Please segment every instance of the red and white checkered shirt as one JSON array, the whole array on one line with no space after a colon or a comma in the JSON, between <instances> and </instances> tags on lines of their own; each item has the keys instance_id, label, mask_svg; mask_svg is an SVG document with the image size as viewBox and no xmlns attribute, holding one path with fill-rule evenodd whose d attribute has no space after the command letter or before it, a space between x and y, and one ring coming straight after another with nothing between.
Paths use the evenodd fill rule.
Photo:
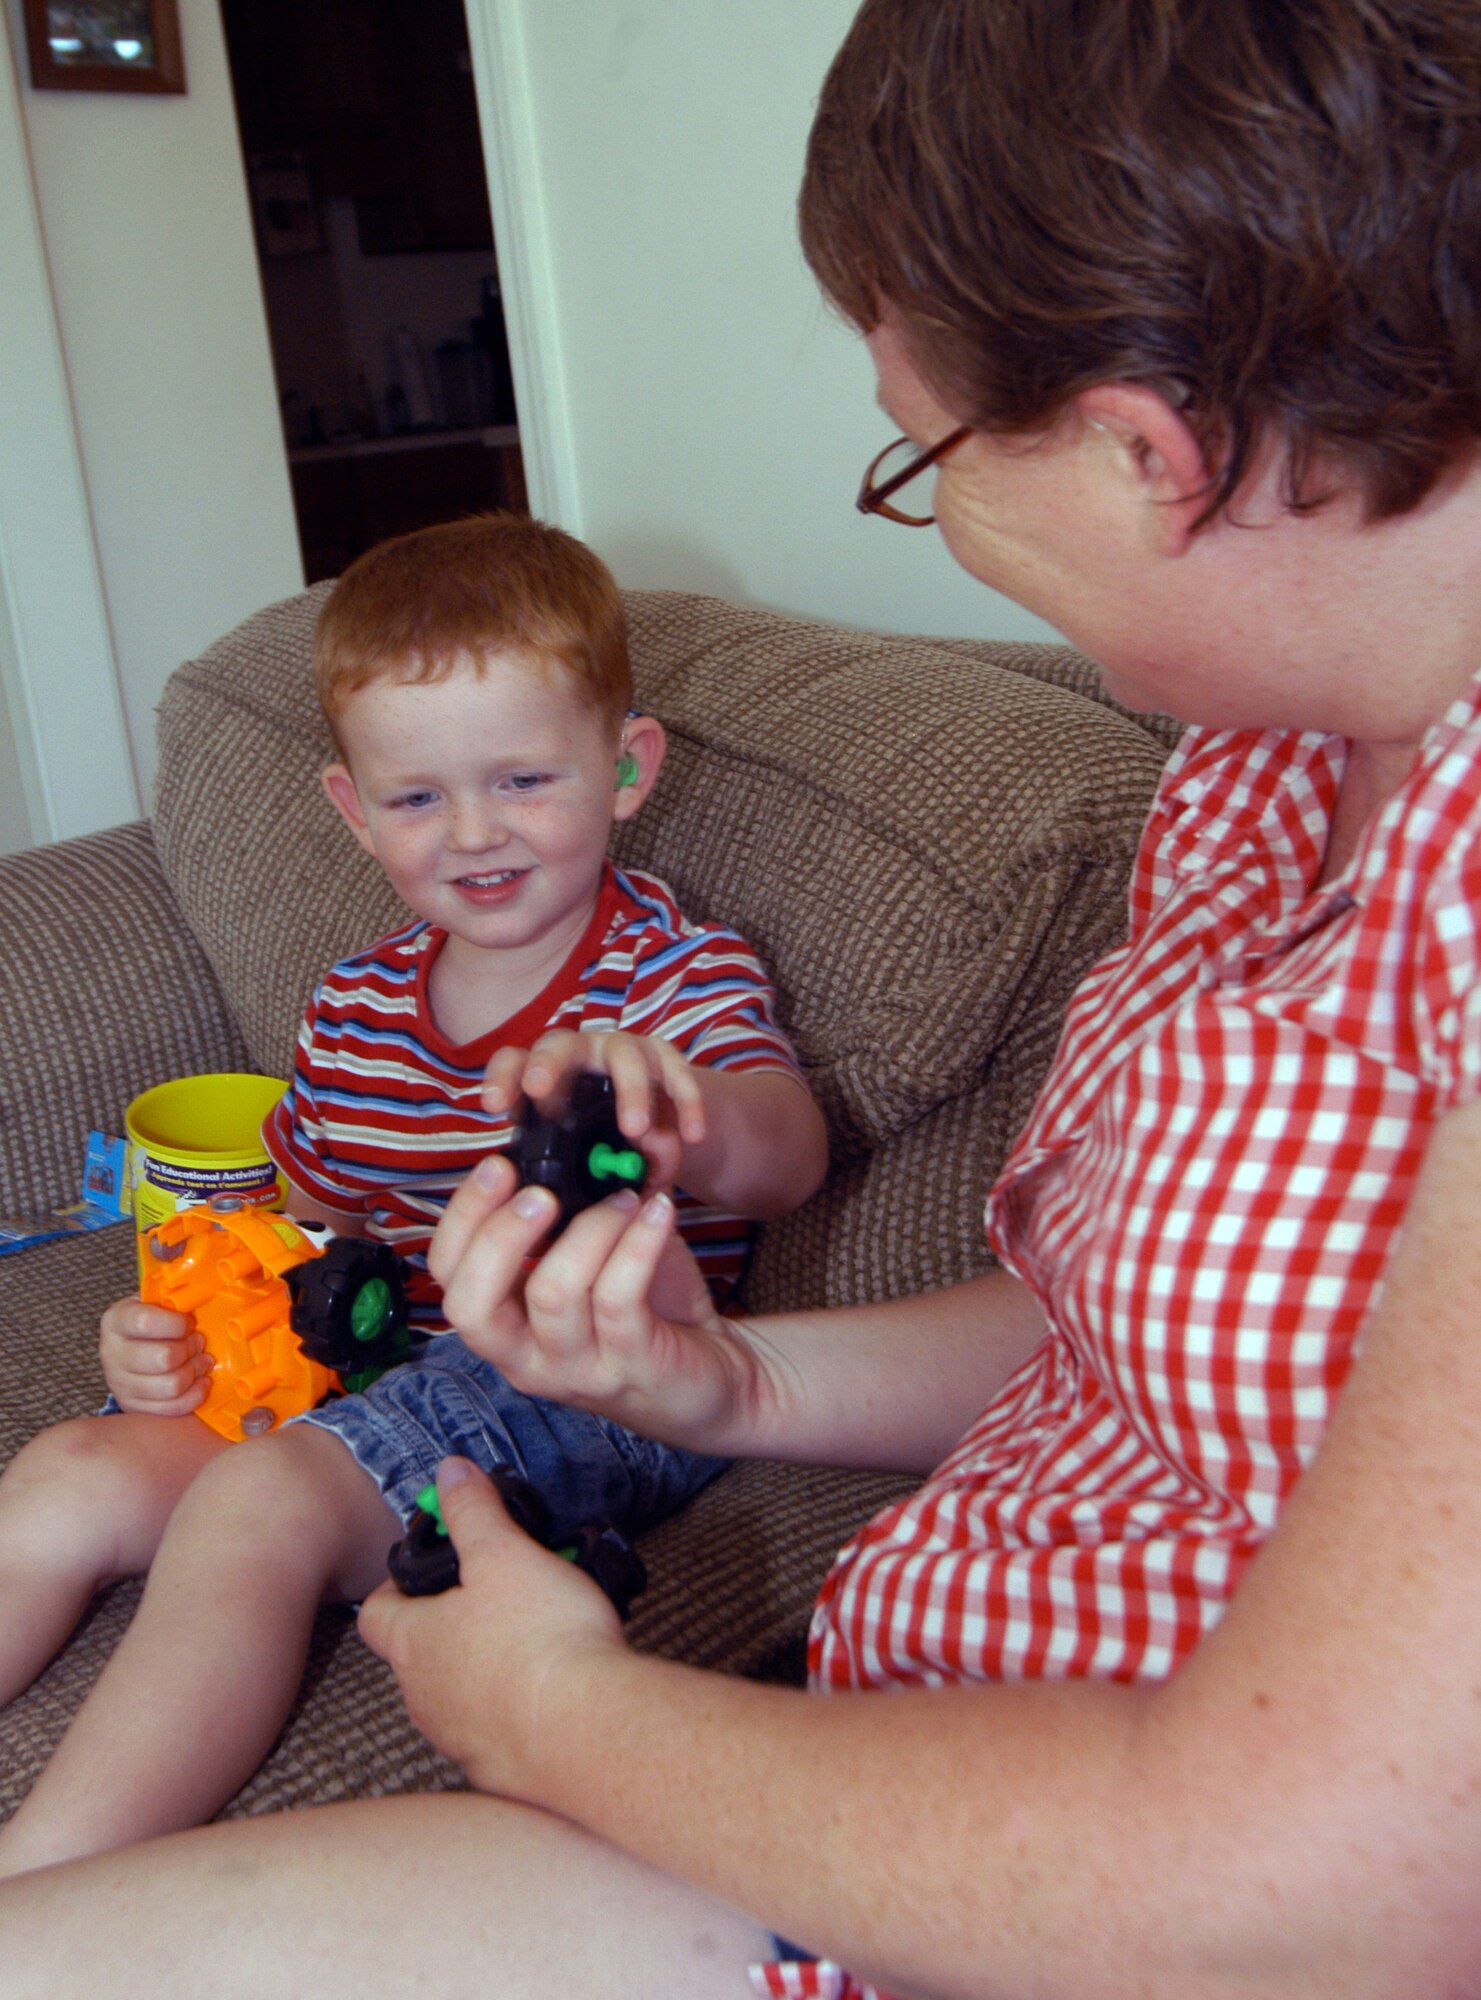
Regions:
<instances>
[{"instance_id":1,"label":"red and white checkered shirt","mask_svg":"<svg viewBox=\"0 0 1481 2000\"><path fill-rule=\"evenodd\" d=\"M750 1968L752 1991L763 2000L890 2000L880 1990L859 1982L830 1961L806 1960L784 1960L755 1965Z\"/></svg>"},{"instance_id":2,"label":"red and white checkered shirt","mask_svg":"<svg viewBox=\"0 0 1481 2000\"><path fill-rule=\"evenodd\" d=\"M845 1549L822 1593L810 1640L813 1682L829 1688L1051 1677L1162 1678L1212 1626L1321 1440L1379 1286L1434 1122L1481 1087L1481 682L1430 730L1411 775L1378 814L1341 877L1316 888L1347 745L1313 734L1190 731L1166 769L1133 875L1130 943L1098 965L1079 991L1038 1104L987 1204L988 1234L1004 1263L1035 1288L1052 1330L918 1494L874 1519Z\"/></svg>"},{"instance_id":3,"label":"red and white checkered shirt","mask_svg":"<svg viewBox=\"0 0 1481 2000\"><path fill-rule=\"evenodd\" d=\"M1379 1287L1434 1121L1481 1092L1481 679L1427 735L1417 763L1337 880L1316 887L1347 746L1319 735L1190 731L1166 769L1132 877L1130 943L1100 963L1077 993L1045 1089L986 1206L989 1237L1004 1262L1036 1290L1052 1329L920 1492L872 1520L841 1554L819 1600L809 1646L812 1681L821 1689L1051 1677L1162 1678L1211 1628L1320 1442ZM753 1967L756 1993L870 1996L832 1964Z\"/></svg>"}]
</instances>

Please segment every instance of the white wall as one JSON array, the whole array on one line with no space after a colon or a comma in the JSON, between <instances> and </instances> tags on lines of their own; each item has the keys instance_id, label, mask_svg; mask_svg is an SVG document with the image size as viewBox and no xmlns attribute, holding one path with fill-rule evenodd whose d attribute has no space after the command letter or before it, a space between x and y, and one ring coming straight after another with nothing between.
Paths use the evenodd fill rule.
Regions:
<instances>
[{"instance_id":1,"label":"white wall","mask_svg":"<svg viewBox=\"0 0 1481 2000\"><path fill-rule=\"evenodd\" d=\"M4 800L0 837L4 853L137 815L140 794L127 743L121 695L26 142L21 97L6 37L0 33L0 310L0 624L0 779Z\"/></svg>"},{"instance_id":2,"label":"white wall","mask_svg":"<svg viewBox=\"0 0 1481 2000\"><path fill-rule=\"evenodd\" d=\"M181 97L32 90L29 81L19 0L6 0L28 150L129 737L146 794L153 767L153 709L172 668L261 604L301 587L302 576L217 0L180 0L188 89ZM8 376L0 380L0 403L24 399L27 385Z\"/></svg>"},{"instance_id":3,"label":"white wall","mask_svg":"<svg viewBox=\"0 0 1481 2000\"><path fill-rule=\"evenodd\" d=\"M888 438L863 346L824 309L797 246L794 210L808 125L823 74L856 9L853 0L467 0L491 162L495 216L523 425L532 431L532 499L593 542L627 584L699 588L860 625L951 634L1050 636L1045 626L962 575L934 535L858 516L851 505L865 464Z\"/></svg>"},{"instance_id":4,"label":"white wall","mask_svg":"<svg viewBox=\"0 0 1481 2000\"><path fill-rule=\"evenodd\" d=\"M0 855L17 852L34 845L33 833L24 780L3 683L0 681Z\"/></svg>"}]
</instances>

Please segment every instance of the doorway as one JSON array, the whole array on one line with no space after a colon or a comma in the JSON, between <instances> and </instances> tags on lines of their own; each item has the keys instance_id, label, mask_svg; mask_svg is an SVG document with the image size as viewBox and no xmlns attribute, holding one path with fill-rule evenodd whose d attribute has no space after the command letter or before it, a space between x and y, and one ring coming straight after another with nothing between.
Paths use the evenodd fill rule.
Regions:
<instances>
[{"instance_id":1,"label":"doorway","mask_svg":"<svg viewBox=\"0 0 1481 2000\"><path fill-rule=\"evenodd\" d=\"M463 0L220 0L306 581L337 575L358 553L391 535L496 506L528 511Z\"/></svg>"}]
</instances>

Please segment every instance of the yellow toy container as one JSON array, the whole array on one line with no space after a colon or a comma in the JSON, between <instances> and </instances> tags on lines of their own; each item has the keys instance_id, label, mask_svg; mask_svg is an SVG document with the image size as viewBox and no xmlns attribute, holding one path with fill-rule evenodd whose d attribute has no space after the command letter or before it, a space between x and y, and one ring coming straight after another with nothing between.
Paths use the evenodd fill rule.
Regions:
<instances>
[{"instance_id":1,"label":"yellow toy container","mask_svg":"<svg viewBox=\"0 0 1481 2000\"><path fill-rule=\"evenodd\" d=\"M174 1079L142 1093L127 1107L126 1126L141 1281L145 1271L144 1233L181 1210L225 1195L254 1208L280 1208L285 1190L260 1138L262 1122L286 1089L284 1081L255 1074L215 1073Z\"/></svg>"}]
</instances>

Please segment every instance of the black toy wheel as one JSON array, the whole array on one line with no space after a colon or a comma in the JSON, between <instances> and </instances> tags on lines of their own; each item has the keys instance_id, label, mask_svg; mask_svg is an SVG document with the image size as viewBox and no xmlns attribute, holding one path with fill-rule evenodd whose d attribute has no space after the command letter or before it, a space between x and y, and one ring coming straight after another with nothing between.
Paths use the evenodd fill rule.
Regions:
<instances>
[{"instance_id":1,"label":"black toy wheel","mask_svg":"<svg viewBox=\"0 0 1481 2000\"><path fill-rule=\"evenodd\" d=\"M644 1563L623 1536L607 1522L587 1523L566 1536L555 1536L549 1509L536 1488L510 1468L498 1467L489 1476L513 1522L536 1541L576 1564L604 1590L623 1621L628 1618L632 1601L648 1584ZM390 1575L405 1595L416 1596L437 1594L456 1585L460 1579L457 1552L443 1525L435 1485L428 1484L418 1495L419 1509L405 1536L392 1546L387 1557Z\"/></svg>"},{"instance_id":2,"label":"black toy wheel","mask_svg":"<svg viewBox=\"0 0 1481 2000\"><path fill-rule=\"evenodd\" d=\"M424 1511L416 1516L406 1535L392 1546L388 1555L388 1571L403 1594L410 1596L435 1595L455 1586L459 1579L459 1564L455 1547L435 1514Z\"/></svg>"},{"instance_id":3,"label":"black toy wheel","mask_svg":"<svg viewBox=\"0 0 1481 2000\"><path fill-rule=\"evenodd\" d=\"M375 1375L404 1359L409 1349L404 1263L387 1244L356 1238L333 1238L321 1255L289 1269L284 1275L290 1296L290 1323L306 1355L349 1379Z\"/></svg>"},{"instance_id":4,"label":"black toy wheel","mask_svg":"<svg viewBox=\"0 0 1481 2000\"><path fill-rule=\"evenodd\" d=\"M522 1475L505 1466L495 1466L489 1476L504 1508L516 1525L537 1542L549 1547L552 1525L549 1508L538 1490Z\"/></svg>"},{"instance_id":5,"label":"black toy wheel","mask_svg":"<svg viewBox=\"0 0 1481 2000\"><path fill-rule=\"evenodd\" d=\"M586 1524L572 1538L574 1563L603 1589L622 1620L628 1620L633 1600L645 1590L648 1580L646 1567L639 1555L616 1529L607 1524Z\"/></svg>"},{"instance_id":6,"label":"black toy wheel","mask_svg":"<svg viewBox=\"0 0 1481 2000\"><path fill-rule=\"evenodd\" d=\"M574 1079L565 1108L553 1116L530 1108L512 1140L508 1154L523 1184L545 1187L558 1197L561 1209L555 1234L582 1210L627 1187L642 1191L647 1167L641 1152L626 1139L617 1123L614 1090L607 1076L583 1072Z\"/></svg>"}]
</instances>

